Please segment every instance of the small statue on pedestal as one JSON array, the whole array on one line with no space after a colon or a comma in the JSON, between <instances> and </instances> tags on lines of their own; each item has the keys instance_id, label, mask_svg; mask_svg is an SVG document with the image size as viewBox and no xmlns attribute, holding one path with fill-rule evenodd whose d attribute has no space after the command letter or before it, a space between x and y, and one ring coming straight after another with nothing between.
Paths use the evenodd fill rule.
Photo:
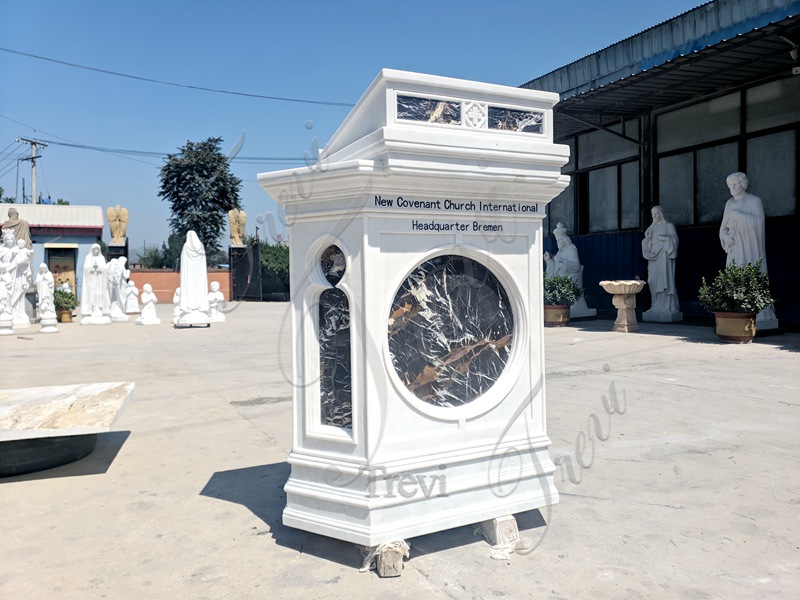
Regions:
<instances>
[{"instance_id":1,"label":"small statue on pedestal","mask_svg":"<svg viewBox=\"0 0 800 600\"><path fill-rule=\"evenodd\" d=\"M245 212L237 208L235 208L228 211L231 245L234 246L244 246L243 239L245 235L245 225L247 221L247 216Z\"/></svg>"},{"instance_id":2,"label":"small statue on pedestal","mask_svg":"<svg viewBox=\"0 0 800 600\"><path fill-rule=\"evenodd\" d=\"M107 218L112 239L110 243L116 245L123 245L125 241L127 225L129 218L128 210L120 207L119 204L114 207L109 207L106 212Z\"/></svg>"}]
</instances>

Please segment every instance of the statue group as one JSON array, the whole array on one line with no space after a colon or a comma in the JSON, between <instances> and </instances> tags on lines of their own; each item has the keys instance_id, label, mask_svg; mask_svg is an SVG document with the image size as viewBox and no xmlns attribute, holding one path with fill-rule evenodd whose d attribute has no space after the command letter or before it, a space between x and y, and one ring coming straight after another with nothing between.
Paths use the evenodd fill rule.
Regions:
<instances>
[{"instance_id":1,"label":"statue group","mask_svg":"<svg viewBox=\"0 0 800 600\"><path fill-rule=\"evenodd\" d=\"M26 241L22 239L16 240L13 230L7 230L4 226L3 243L0 247L0 264L4 266L0 275L0 284L5 288L0 296L0 313L10 314L14 328L22 328L29 327L31 323L25 308L25 294L32 285L33 281L33 270L32 265L33 251L27 247Z\"/></svg>"}]
</instances>

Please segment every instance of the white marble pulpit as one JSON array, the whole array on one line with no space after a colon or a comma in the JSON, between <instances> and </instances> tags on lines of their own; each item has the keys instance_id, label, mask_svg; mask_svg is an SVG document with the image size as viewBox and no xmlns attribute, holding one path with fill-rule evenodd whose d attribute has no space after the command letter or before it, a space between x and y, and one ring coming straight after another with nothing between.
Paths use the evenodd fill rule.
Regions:
<instances>
[{"instance_id":1,"label":"white marble pulpit","mask_svg":"<svg viewBox=\"0 0 800 600\"><path fill-rule=\"evenodd\" d=\"M559 171L568 159L568 147L553 144L552 110L557 94L383 69L310 167L259 174L261 187L284 206L290 229L293 327L294 431L283 523L305 530L370 546L535 509L558 501L545 421L542 277L542 224L546 206L570 181Z\"/></svg>"}]
</instances>

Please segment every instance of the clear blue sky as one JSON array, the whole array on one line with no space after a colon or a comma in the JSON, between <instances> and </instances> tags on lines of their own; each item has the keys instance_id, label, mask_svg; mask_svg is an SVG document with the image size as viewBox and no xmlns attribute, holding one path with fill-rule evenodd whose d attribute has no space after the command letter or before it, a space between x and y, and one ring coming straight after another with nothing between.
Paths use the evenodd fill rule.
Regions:
<instances>
[{"instance_id":1,"label":"clear blue sky","mask_svg":"<svg viewBox=\"0 0 800 600\"><path fill-rule=\"evenodd\" d=\"M82 1L42 0L34 2L0 0L0 47L82 65L163 81L241 92L322 101L354 103L380 70L385 67L516 86L702 4L700 0L645 2L638 0L591 0L490 2L467 0L451 3L308 0L304 2L189 0ZM166 86L84 70L0 51L0 185L12 196L17 185L15 157L30 147L13 143L20 136L108 148L163 153L175 152L186 142L221 136L226 153L246 133L239 156L301 159L316 137L322 147L350 108L258 99ZM53 144L42 150L38 166L38 191L72 204L123 205L132 213L128 233L133 248L160 242L168 236L169 205L158 197L161 158L84 150ZM242 199L249 218L247 230L253 234L256 216L277 208L256 182L256 173L301 165L297 162L277 164L266 161L232 163L232 171L243 180ZM26 193L30 193L30 162L21 162L18 179L26 179Z\"/></svg>"}]
</instances>

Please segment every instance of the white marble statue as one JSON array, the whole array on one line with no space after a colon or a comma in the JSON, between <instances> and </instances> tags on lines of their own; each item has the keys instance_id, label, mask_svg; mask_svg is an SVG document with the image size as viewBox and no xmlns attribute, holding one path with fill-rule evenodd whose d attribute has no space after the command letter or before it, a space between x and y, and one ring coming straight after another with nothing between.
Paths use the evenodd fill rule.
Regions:
<instances>
[{"instance_id":1,"label":"white marble statue","mask_svg":"<svg viewBox=\"0 0 800 600\"><path fill-rule=\"evenodd\" d=\"M719 233L720 242L727 255L726 266L735 261L736 265L741 266L757 262L761 258L761 272L768 273L765 247L765 216L761 198L747 192L748 180L744 173L734 172L725 179L732 196L726 203ZM771 305L757 315L757 330L773 329L778 327L778 320Z\"/></svg>"},{"instance_id":2,"label":"white marble statue","mask_svg":"<svg viewBox=\"0 0 800 600\"><path fill-rule=\"evenodd\" d=\"M8 271L9 267L9 263L5 262L0 262L0 336L13 334L13 316L11 310L11 293L12 281L10 273Z\"/></svg>"},{"instance_id":3,"label":"white marble statue","mask_svg":"<svg viewBox=\"0 0 800 600\"><path fill-rule=\"evenodd\" d=\"M110 316L111 306L108 292L107 265L105 260L101 253L99 244L93 244L84 262L82 275L80 312L82 316L81 325L101 325L110 324L111 320Z\"/></svg>"},{"instance_id":4,"label":"white marble statue","mask_svg":"<svg viewBox=\"0 0 800 600\"><path fill-rule=\"evenodd\" d=\"M675 226L664 217L663 209L659 206L654 206L651 211L653 222L647 229L642 244L643 257L648 261L648 277L647 282L652 298L651 308L642 314L642 319L646 321L659 322L670 322L681 321L683 317L680 310L675 279L675 261L677 256L679 241Z\"/></svg>"},{"instance_id":5,"label":"white marble statue","mask_svg":"<svg viewBox=\"0 0 800 600\"><path fill-rule=\"evenodd\" d=\"M143 291L141 296L142 308L140 316L136 319L135 324L138 325L158 325L162 323L157 316L155 305L157 302L157 298L150 284L146 283L143 287Z\"/></svg>"},{"instance_id":6,"label":"white marble statue","mask_svg":"<svg viewBox=\"0 0 800 600\"><path fill-rule=\"evenodd\" d=\"M226 318L224 313L222 311L225 305L225 300L224 295L220 290L220 286L219 282L213 281L210 285L210 292L208 293L209 313L210 317L209 318L210 322L225 322Z\"/></svg>"},{"instance_id":7,"label":"white marble statue","mask_svg":"<svg viewBox=\"0 0 800 600\"><path fill-rule=\"evenodd\" d=\"M10 264L12 262L14 251L16 247L16 242L13 231L10 231L3 233L2 242L2 246L0 246L0 263Z\"/></svg>"},{"instance_id":8,"label":"white marble statue","mask_svg":"<svg viewBox=\"0 0 800 600\"><path fill-rule=\"evenodd\" d=\"M107 281L110 305L110 317L113 322L125 322L129 320L126 312L127 286L127 277L129 277L130 271L126 267L127 258L123 257L108 260L107 269Z\"/></svg>"},{"instance_id":9,"label":"white marble statue","mask_svg":"<svg viewBox=\"0 0 800 600\"><path fill-rule=\"evenodd\" d=\"M180 301L181 291L180 287L177 287L173 295L173 300L172 298L173 306L173 317L172 321L174 325L177 325L180 314Z\"/></svg>"},{"instance_id":10,"label":"white marble statue","mask_svg":"<svg viewBox=\"0 0 800 600\"><path fill-rule=\"evenodd\" d=\"M549 252L544 252L544 258L546 265L546 272L547 276L560 275L565 275L571 278L582 291L583 289L583 267L580 262L577 249L571 241L563 224L559 222L553 232L558 246L558 251L554 256ZM570 308L570 318L596 316L596 309L589 308L583 294Z\"/></svg>"},{"instance_id":11,"label":"white marble statue","mask_svg":"<svg viewBox=\"0 0 800 600\"><path fill-rule=\"evenodd\" d=\"M209 316L207 269L205 248L194 231L189 231L181 253L180 272L180 314L177 321L176 327L210 325Z\"/></svg>"},{"instance_id":12,"label":"white marble statue","mask_svg":"<svg viewBox=\"0 0 800 600\"><path fill-rule=\"evenodd\" d=\"M137 314L140 312L140 308L138 300L139 295L139 291L133 280L128 280L126 291L125 312L128 314Z\"/></svg>"},{"instance_id":13,"label":"white marble statue","mask_svg":"<svg viewBox=\"0 0 800 600\"><path fill-rule=\"evenodd\" d=\"M27 248L25 240L21 239L16 241L16 246L13 251L11 259L11 272L13 276L11 295L12 311L14 324L14 328L26 328L32 325L25 309L25 295L33 282L33 269L32 265L33 251Z\"/></svg>"},{"instance_id":14,"label":"white marble statue","mask_svg":"<svg viewBox=\"0 0 800 600\"><path fill-rule=\"evenodd\" d=\"M41 326L40 333L58 333L57 324L57 320L54 303L54 297L55 284L53 276L49 269L45 263L41 263L38 272L36 280L36 287L38 299L38 312Z\"/></svg>"}]
</instances>

